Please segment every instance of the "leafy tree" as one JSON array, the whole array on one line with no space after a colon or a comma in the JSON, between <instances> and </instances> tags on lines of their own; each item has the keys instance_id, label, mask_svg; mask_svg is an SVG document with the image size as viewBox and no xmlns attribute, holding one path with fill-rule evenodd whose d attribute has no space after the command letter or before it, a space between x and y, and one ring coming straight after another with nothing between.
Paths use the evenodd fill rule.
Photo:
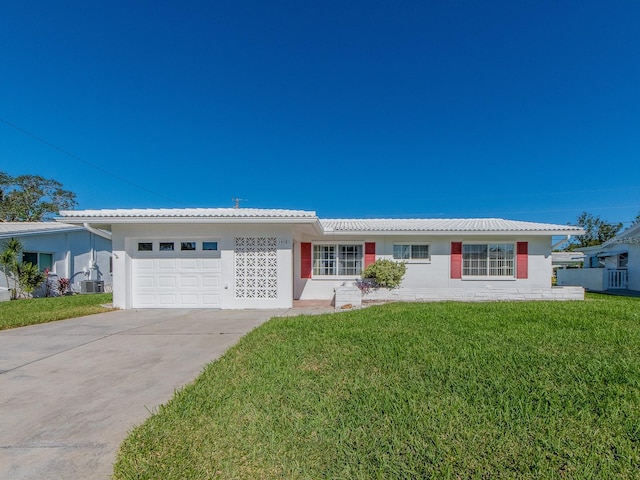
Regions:
<instances>
[{"instance_id":1,"label":"leafy tree","mask_svg":"<svg viewBox=\"0 0 640 480\"><path fill-rule=\"evenodd\" d=\"M63 185L58 181L35 175L21 175L13 178L4 172L0 172L0 221L43 221L60 212L60 210L73 208L77 204L75 193L62 189Z\"/></svg>"},{"instance_id":2,"label":"leafy tree","mask_svg":"<svg viewBox=\"0 0 640 480\"><path fill-rule=\"evenodd\" d=\"M587 212L583 212L577 219L576 224L585 230L585 234L572 239L566 249L571 251L577 248L600 245L612 238L622 229L623 223L610 223L602 219Z\"/></svg>"}]
</instances>

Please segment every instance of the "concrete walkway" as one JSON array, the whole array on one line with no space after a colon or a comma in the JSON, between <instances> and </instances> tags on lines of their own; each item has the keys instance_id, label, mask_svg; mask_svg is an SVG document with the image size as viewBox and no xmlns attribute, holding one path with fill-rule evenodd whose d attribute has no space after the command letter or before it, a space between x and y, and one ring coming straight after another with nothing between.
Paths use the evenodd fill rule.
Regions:
<instances>
[{"instance_id":1,"label":"concrete walkway","mask_svg":"<svg viewBox=\"0 0 640 480\"><path fill-rule=\"evenodd\" d=\"M175 390L192 381L202 370L204 365L217 358L242 336L271 317L302 312L274 310L213 311L207 310L136 310L112 312L0 332L0 479L110 479L117 449L129 430L146 419L157 407L170 399Z\"/></svg>"}]
</instances>

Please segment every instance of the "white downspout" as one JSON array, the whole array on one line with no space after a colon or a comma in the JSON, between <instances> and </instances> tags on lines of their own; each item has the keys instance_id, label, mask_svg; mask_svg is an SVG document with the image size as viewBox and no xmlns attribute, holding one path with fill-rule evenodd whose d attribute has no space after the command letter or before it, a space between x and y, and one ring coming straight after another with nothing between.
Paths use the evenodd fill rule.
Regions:
<instances>
[{"instance_id":1,"label":"white downspout","mask_svg":"<svg viewBox=\"0 0 640 480\"><path fill-rule=\"evenodd\" d=\"M95 242L94 238L90 236L91 260L90 267L88 271L89 275L89 280L94 280L98 280L97 261L97 254L95 250ZM108 240L112 240L112 236L110 233L96 229L89 225L88 223L84 222L83 227L92 234L99 236ZM95 279L93 278L93 274L94 270L96 272Z\"/></svg>"}]
</instances>

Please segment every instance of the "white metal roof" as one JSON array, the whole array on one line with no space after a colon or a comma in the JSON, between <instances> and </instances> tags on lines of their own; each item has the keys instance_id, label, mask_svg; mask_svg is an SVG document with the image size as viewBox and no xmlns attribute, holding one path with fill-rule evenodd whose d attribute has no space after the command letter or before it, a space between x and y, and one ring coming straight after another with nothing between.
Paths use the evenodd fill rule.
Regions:
<instances>
[{"instance_id":1,"label":"white metal roof","mask_svg":"<svg viewBox=\"0 0 640 480\"><path fill-rule=\"evenodd\" d=\"M72 223L85 223L101 224L138 222L142 220L154 223L175 222L220 222L251 221L265 223L312 223L319 234L326 233L339 234L378 233L387 235L394 234L428 233L433 234L468 233L521 233L547 235L579 235L585 233L581 228L572 226L518 221L492 218L460 219L331 219L319 220L315 211L271 209L233 208L185 208L181 209L115 209L93 210L73 210L60 212L60 220Z\"/></svg>"},{"instance_id":2,"label":"white metal roof","mask_svg":"<svg viewBox=\"0 0 640 480\"><path fill-rule=\"evenodd\" d=\"M60 214L63 219L83 218L100 219L137 218L141 219L156 218L270 218L305 218L316 219L316 213L312 211L273 209L231 208L177 208L175 209L112 209L90 210L77 210L61 211Z\"/></svg>"},{"instance_id":3,"label":"white metal roof","mask_svg":"<svg viewBox=\"0 0 640 480\"><path fill-rule=\"evenodd\" d=\"M633 225L606 242L601 246L604 247L614 244L636 244L640 243L640 223Z\"/></svg>"},{"instance_id":4,"label":"white metal roof","mask_svg":"<svg viewBox=\"0 0 640 480\"><path fill-rule=\"evenodd\" d=\"M32 235L48 233L53 233L76 230L83 230L82 226L68 224L57 222L0 222L0 238L3 238L20 235Z\"/></svg>"},{"instance_id":5,"label":"white metal roof","mask_svg":"<svg viewBox=\"0 0 640 480\"><path fill-rule=\"evenodd\" d=\"M412 233L419 232L445 234L452 233L521 233L563 235L577 235L585 233L581 228L572 226L509 220L493 218L471 218L469 219L332 219L320 220L325 232L342 233L370 232L392 233Z\"/></svg>"}]
</instances>

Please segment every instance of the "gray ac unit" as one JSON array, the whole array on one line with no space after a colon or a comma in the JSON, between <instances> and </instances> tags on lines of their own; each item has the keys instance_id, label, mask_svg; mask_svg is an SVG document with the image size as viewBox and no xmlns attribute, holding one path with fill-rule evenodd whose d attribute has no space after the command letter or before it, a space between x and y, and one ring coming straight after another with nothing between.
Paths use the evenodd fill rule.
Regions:
<instances>
[{"instance_id":1,"label":"gray ac unit","mask_svg":"<svg viewBox=\"0 0 640 480\"><path fill-rule=\"evenodd\" d=\"M81 293L104 293L104 281L92 280L86 280L81 282Z\"/></svg>"}]
</instances>

